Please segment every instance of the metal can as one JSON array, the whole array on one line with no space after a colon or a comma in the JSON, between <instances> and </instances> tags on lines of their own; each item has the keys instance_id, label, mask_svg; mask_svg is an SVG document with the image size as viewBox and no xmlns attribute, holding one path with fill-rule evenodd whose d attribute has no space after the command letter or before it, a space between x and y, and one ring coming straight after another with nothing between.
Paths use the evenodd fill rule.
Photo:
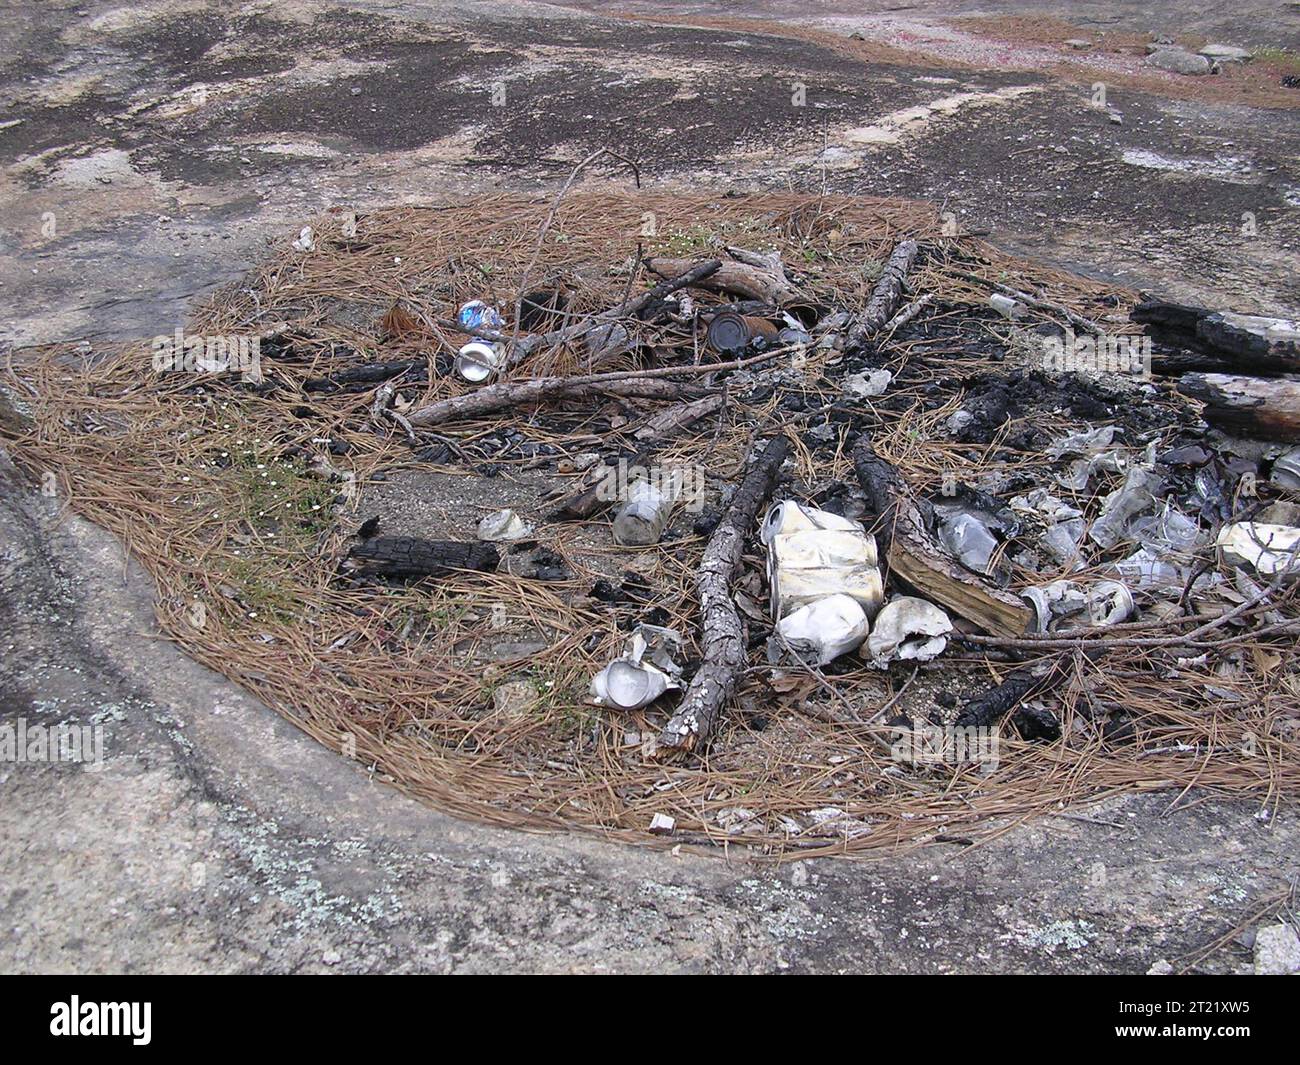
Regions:
<instances>
[{"instance_id":1,"label":"metal can","mask_svg":"<svg viewBox=\"0 0 1300 1065\"><path fill-rule=\"evenodd\" d=\"M454 363L455 372L465 380L476 384L485 381L495 373L501 364L504 349L503 345L480 340L474 340L460 348Z\"/></svg>"},{"instance_id":2,"label":"metal can","mask_svg":"<svg viewBox=\"0 0 1300 1065\"><path fill-rule=\"evenodd\" d=\"M777 326L763 318L741 315L727 310L715 315L709 324L706 335L706 343L715 350L724 353L732 353L742 351L747 348L756 340L761 339L769 344L776 341L779 331Z\"/></svg>"},{"instance_id":3,"label":"metal can","mask_svg":"<svg viewBox=\"0 0 1300 1065\"><path fill-rule=\"evenodd\" d=\"M652 484L645 480L636 480L628 490L627 500L617 513L613 521L613 536L616 542L625 546L649 546L659 542L678 497L676 484Z\"/></svg>"},{"instance_id":4,"label":"metal can","mask_svg":"<svg viewBox=\"0 0 1300 1065\"><path fill-rule=\"evenodd\" d=\"M499 329L503 324L503 320L498 311L481 300L474 300L464 304L460 309L457 316L458 323L465 329L486 329L490 330Z\"/></svg>"}]
</instances>

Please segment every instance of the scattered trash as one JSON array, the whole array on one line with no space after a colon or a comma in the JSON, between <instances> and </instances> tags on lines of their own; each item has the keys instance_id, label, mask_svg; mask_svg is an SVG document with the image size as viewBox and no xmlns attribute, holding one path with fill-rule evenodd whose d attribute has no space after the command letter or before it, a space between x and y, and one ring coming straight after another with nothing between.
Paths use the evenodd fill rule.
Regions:
<instances>
[{"instance_id":1,"label":"scattered trash","mask_svg":"<svg viewBox=\"0 0 1300 1065\"><path fill-rule=\"evenodd\" d=\"M870 398L883 395L887 389L893 377L892 372L882 369L863 374L855 374L847 376L844 380L844 390L847 395L857 398Z\"/></svg>"},{"instance_id":2,"label":"scattered trash","mask_svg":"<svg viewBox=\"0 0 1300 1065\"><path fill-rule=\"evenodd\" d=\"M1132 617L1135 607L1133 598L1127 587L1120 582L1105 580L1083 585L1063 580L1040 587L1028 588L1022 591L1022 598L1033 607L1035 616L1034 631L1041 633L1081 627L1101 627L1120 623Z\"/></svg>"},{"instance_id":3,"label":"scattered trash","mask_svg":"<svg viewBox=\"0 0 1300 1065\"><path fill-rule=\"evenodd\" d=\"M840 656L858 648L867 637L870 627L867 616L860 602L846 594L834 594L798 608L778 621L775 633L768 641L767 654L771 664L783 663L826 665Z\"/></svg>"},{"instance_id":4,"label":"scattered trash","mask_svg":"<svg viewBox=\"0 0 1300 1065\"><path fill-rule=\"evenodd\" d=\"M1011 498L1009 505L1013 511L1037 520L1045 526L1036 543L1056 562L1063 565L1083 565L1080 555L1080 548L1086 529L1082 511L1066 503L1045 489L1036 489L1026 495Z\"/></svg>"},{"instance_id":5,"label":"scattered trash","mask_svg":"<svg viewBox=\"0 0 1300 1065\"><path fill-rule=\"evenodd\" d=\"M681 483L671 478L662 478L656 483L641 477L628 487L626 501L618 510L613 521L613 537L618 544L626 546L651 546L659 542L680 492Z\"/></svg>"},{"instance_id":6,"label":"scattered trash","mask_svg":"<svg viewBox=\"0 0 1300 1065\"><path fill-rule=\"evenodd\" d=\"M767 564L772 616L778 620L800 608L832 595L845 594L856 600L869 618L875 614L883 601L883 590L874 537L866 534L859 522L787 500L771 507L763 523L760 538L768 550Z\"/></svg>"},{"instance_id":7,"label":"scattered trash","mask_svg":"<svg viewBox=\"0 0 1300 1065\"><path fill-rule=\"evenodd\" d=\"M503 360L504 345L483 340L473 340L460 347L454 362L455 372L465 380L472 383L482 383L496 373Z\"/></svg>"},{"instance_id":8,"label":"scattered trash","mask_svg":"<svg viewBox=\"0 0 1300 1065\"><path fill-rule=\"evenodd\" d=\"M304 226L293 243L293 247L297 250L305 252L312 252L315 248L314 232L311 226Z\"/></svg>"},{"instance_id":9,"label":"scattered trash","mask_svg":"<svg viewBox=\"0 0 1300 1065\"><path fill-rule=\"evenodd\" d=\"M722 312L715 315L710 322L706 334L707 343L714 350L724 354L733 354L746 350L757 341L776 343L780 329L765 319L753 316L745 316L732 312Z\"/></svg>"},{"instance_id":10,"label":"scattered trash","mask_svg":"<svg viewBox=\"0 0 1300 1065\"><path fill-rule=\"evenodd\" d=\"M186 506L145 501L179 539L194 523L184 482L238 465L267 497L203 557L232 556L213 586L232 609L207 612L208 632L238 643L285 638L257 596L294 552L324 555L361 516L382 513L385 531L421 517L391 504L425 488L418 466L455 467L478 523L475 543L382 536L369 520L319 572L339 595L304 597L306 637L328 656L329 726L381 715L405 693L410 670L376 668L437 650L436 711L413 720L402 744L431 746L407 778L450 765L467 780L490 754L473 800L525 822L539 814L636 835L664 794L654 833L810 843L851 835L860 847L936 833L959 801L974 819L1149 783L1260 786L1294 794L1297 776L1248 709L1289 675L1297 589L1267 590L1270 579L1300 571L1300 400L1290 378L1300 367L1292 321L1148 302L1144 326L1165 331L1145 375L1046 373L1035 346L1045 338L1124 333L1128 292L1015 263L993 249L922 231L887 248L876 208L781 197L758 211L719 196L683 215L678 194L653 201L662 233L630 257L625 233L600 243L616 196L572 213L519 204L544 239L500 228L497 200L475 215L474 242L492 249L492 292L512 321L484 300L447 303L469 272L433 278L420 247L455 248L441 212L365 215L376 255L332 238L278 249L285 262L311 247L323 309L371 258L407 268L372 316L373 347L322 315L263 338L285 388L247 404L234 382L203 380L203 401L230 387L224 432L147 453L183 456L171 493ZM881 693L859 663L880 669L934 662L888 698L893 721L982 726L1061 746L1041 764L1071 765L1070 781L1030 762L983 793L963 774L862 757L861 732L806 723L848 724ZM76 386L30 400L42 409L42 461L65 452L110 470L127 459L113 426ZM138 365L96 380L93 394L148 426L160 404L193 403L188 389L137 399ZM277 289L232 292L220 318L233 326L302 317ZM691 462L711 504L660 550L607 550L657 546L686 500L679 484L653 475ZM720 237L771 217L774 252L727 248ZM538 532L509 507L553 477ZM1171 365L1204 367L1204 401L1168 386ZM691 259L677 237L711 211L720 224ZM287 683L260 643L237 666ZM707 753L687 773L650 772L644 763ZM1242 768L1235 749L1247 728L1266 756ZM556 705L588 686L597 710ZM1033 636L1096 628L1077 642ZM817 346L818 359L781 357L800 345ZM345 475L329 458L351 454L358 473ZM841 235L801 258L831 225ZM1262 424L1277 443L1243 440ZM1111 634L1142 608L1140 629ZM1268 601L1217 619L1268 590ZM753 541L765 545L766 589ZM395 596L385 579L416 581ZM946 775L932 794L922 774ZM1177 751L1154 749L1176 731ZM91 493L89 511L113 509Z\"/></svg>"},{"instance_id":11,"label":"scattered trash","mask_svg":"<svg viewBox=\"0 0 1300 1065\"><path fill-rule=\"evenodd\" d=\"M480 540L492 542L521 540L531 535L533 531L532 527L524 522L512 509L506 508L484 517L478 525L478 536Z\"/></svg>"},{"instance_id":12,"label":"scattered trash","mask_svg":"<svg viewBox=\"0 0 1300 1065\"><path fill-rule=\"evenodd\" d=\"M936 606L920 598L909 596L899 596L894 598L879 611L866 642L872 665L884 669L891 661L902 660L929 661L943 652L947 645L947 634L952 632L953 626L947 614Z\"/></svg>"},{"instance_id":13,"label":"scattered trash","mask_svg":"<svg viewBox=\"0 0 1300 1065\"><path fill-rule=\"evenodd\" d=\"M1135 518L1151 510L1156 504L1154 492L1160 488L1160 478L1150 467L1134 466L1127 472L1123 486L1106 497L1102 505L1100 516L1089 529L1088 536L1095 543L1108 550L1125 541L1137 539L1139 535L1131 526Z\"/></svg>"},{"instance_id":14,"label":"scattered trash","mask_svg":"<svg viewBox=\"0 0 1300 1065\"><path fill-rule=\"evenodd\" d=\"M464 329L469 330L479 329L490 330L501 329L503 321L499 312L481 300L473 300L462 305L457 314L457 321Z\"/></svg>"},{"instance_id":15,"label":"scattered trash","mask_svg":"<svg viewBox=\"0 0 1300 1065\"><path fill-rule=\"evenodd\" d=\"M940 513L939 538L944 547L966 567L974 572L984 574L989 573L993 555L999 543L981 518L967 510L960 508L946 508Z\"/></svg>"},{"instance_id":16,"label":"scattered trash","mask_svg":"<svg viewBox=\"0 0 1300 1065\"><path fill-rule=\"evenodd\" d=\"M1016 320L1026 317L1030 309L1023 303L1009 296L999 293L994 293L989 298L989 306L1006 318Z\"/></svg>"},{"instance_id":17,"label":"scattered trash","mask_svg":"<svg viewBox=\"0 0 1300 1065\"><path fill-rule=\"evenodd\" d=\"M676 823L675 819L668 815L661 813L655 813L652 818L648 828L649 833L660 835L671 835L675 831Z\"/></svg>"},{"instance_id":18,"label":"scattered trash","mask_svg":"<svg viewBox=\"0 0 1300 1065\"><path fill-rule=\"evenodd\" d=\"M1242 522L1229 525L1220 530L1217 543L1224 561L1235 566L1247 566L1253 569L1262 577L1272 578L1280 574L1291 576L1300 573L1300 528L1255 522Z\"/></svg>"},{"instance_id":19,"label":"scattered trash","mask_svg":"<svg viewBox=\"0 0 1300 1065\"><path fill-rule=\"evenodd\" d=\"M1186 584L1187 576L1184 567L1178 566L1146 547L1142 547L1131 555L1114 563L1115 570L1130 586L1137 588L1176 588L1180 593Z\"/></svg>"},{"instance_id":20,"label":"scattered trash","mask_svg":"<svg viewBox=\"0 0 1300 1065\"><path fill-rule=\"evenodd\" d=\"M676 630L642 623L629 638L624 654L613 661L592 678L590 689L592 697L599 704L622 710L636 710L648 705L668 691L680 689L681 669L674 656L681 654L682 638Z\"/></svg>"}]
</instances>

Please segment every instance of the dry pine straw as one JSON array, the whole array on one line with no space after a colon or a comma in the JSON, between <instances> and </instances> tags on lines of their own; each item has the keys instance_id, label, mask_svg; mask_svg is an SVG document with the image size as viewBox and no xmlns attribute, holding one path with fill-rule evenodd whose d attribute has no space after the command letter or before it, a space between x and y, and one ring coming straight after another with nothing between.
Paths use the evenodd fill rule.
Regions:
<instances>
[{"instance_id":1,"label":"dry pine straw","mask_svg":"<svg viewBox=\"0 0 1300 1065\"><path fill-rule=\"evenodd\" d=\"M368 413L373 392L302 395L302 380L364 360L451 352L462 338L428 324L472 297L512 306L550 203L503 195L441 209L400 208L361 217L350 239L335 215L316 224L316 252L288 249L202 310L189 332L234 335L281 327L293 354L264 357L264 370L281 388L258 395L225 378L151 373L147 344L82 363L61 350L46 351L10 374L9 386L31 410L35 428L12 446L29 471L54 470L73 509L114 532L158 580L160 625L195 658L235 680L329 747L345 752L406 792L456 814L519 828L586 830L629 841L750 845L763 855L856 854L938 838L987 839L1028 817L1127 792L1172 788L1174 803L1194 795L1249 796L1268 809L1300 791L1297 751L1284 729L1298 688L1288 640L1236 647L1233 671L1218 662L1176 664L1169 650L1136 646L1091 662L1079 654L1053 705L1063 715L1063 739L1049 744L1003 735L997 767L906 767L891 760L881 728L830 723L815 711L828 698L816 678L794 676L772 687L765 669L750 670L711 753L689 765L659 765L643 757L636 735L656 733L663 711L622 715L585 704L587 681L625 639L602 604L584 597L596 574L568 549L569 529L544 530L575 572L571 582L540 582L499 574L468 574L405 588L356 587L337 578L357 506L333 502L341 486L310 470L327 436L348 441L351 453L328 460L363 484L373 471L413 465L396 425L377 433ZM860 306L873 282L863 263L882 262L900 235L937 239L937 220L929 209L890 201L780 194L726 198L577 192L564 199L527 282L568 284L577 312L608 307L623 298L637 244L648 254L707 255L711 236L748 247L777 247L827 301ZM975 241L949 241L957 267L936 258L913 282L946 303L983 302L987 292L955 275L973 272L1091 313L1105 288L1010 259ZM719 482L735 479L755 438L783 423L774 401L755 410L732 403L666 454L704 464ZM882 420L876 444L918 487L966 461L930 432L953 408L925 412L919 400L911 418ZM924 717L943 686L967 695L1013 668L955 648L912 685L896 706ZM657 552L652 598L686 634L694 631L693 575L701 540ZM564 441L601 428L592 409L444 427L461 445L505 421L539 441ZM855 669L832 680L837 699L868 721L907 675ZM494 661L493 605L504 605L510 632L544 633L548 647L514 660ZM851 477L846 444L827 470L793 432L798 477L807 485ZM436 375L403 393L417 405L462 390L450 377ZM374 323L398 305L422 326L381 340ZM1133 735L1107 745L1098 724L1118 708L1132 714ZM580 369L580 353L539 352L548 370ZM654 813L673 816L678 834L664 841L646 833ZM743 586L761 603L757 556ZM809 388L830 389L815 359L808 367ZM1208 686L1240 692L1240 701L1204 699ZM508 682L515 697L497 704L493 692ZM1015 456L1008 463L1031 468L1042 456Z\"/></svg>"}]
</instances>

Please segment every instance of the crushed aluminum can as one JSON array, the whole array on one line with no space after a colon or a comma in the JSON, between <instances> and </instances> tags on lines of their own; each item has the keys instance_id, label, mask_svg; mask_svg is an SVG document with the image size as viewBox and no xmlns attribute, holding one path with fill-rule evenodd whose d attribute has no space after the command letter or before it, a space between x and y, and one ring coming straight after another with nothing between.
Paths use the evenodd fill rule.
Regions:
<instances>
[{"instance_id":1,"label":"crushed aluminum can","mask_svg":"<svg viewBox=\"0 0 1300 1065\"><path fill-rule=\"evenodd\" d=\"M651 546L659 542L679 494L674 483L670 480L658 485L642 479L634 481L629 487L626 500L613 519L613 539L622 546Z\"/></svg>"},{"instance_id":2,"label":"crushed aluminum can","mask_svg":"<svg viewBox=\"0 0 1300 1065\"><path fill-rule=\"evenodd\" d=\"M1132 617L1135 612L1135 604L1131 592L1122 582L1107 580L1098 581L1085 585L1066 580L1060 580L1040 587L1026 588L1020 596L1034 610L1035 618L1031 631L1042 633L1077 627L1102 627L1120 623Z\"/></svg>"},{"instance_id":3,"label":"crushed aluminum can","mask_svg":"<svg viewBox=\"0 0 1300 1065\"><path fill-rule=\"evenodd\" d=\"M459 351L454 362L455 372L466 381L477 384L486 380L496 372L501 364L504 349L503 345L480 340L474 340L464 345Z\"/></svg>"},{"instance_id":4,"label":"crushed aluminum can","mask_svg":"<svg viewBox=\"0 0 1300 1065\"><path fill-rule=\"evenodd\" d=\"M1271 578L1283 573L1290 579L1300 574L1300 528L1259 522L1242 522L1224 526L1217 537L1217 545L1223 560L1234 566L1251 568L1261 577Z\"/></svg>"},{"instance_id":5,"label":"crushed aluminum can","mask_svg":"<svg viewBox=\"0 0 1300 1065\"><path fill-rule=\"evenodd\" d=\"M767 564L772 616L778 620L800 608L832 595L843 593L856 600L869 618L875 615L883 602L883 589L874 537L866 533L858 522L788 500L773 505L764 519L760 539L768 549Z\"/></svg>"},{"instance_id":6,"label":"crushed aluminum can","mask_svg":"<svg viewBox=\"0 0 1300 1065\"><path fill-rule=\"evenodd\" d=\"M638 626L629 639L624 654L613 661L593 677L590 687L591 696L598 704L622 710L635 710L650 704L666 692L680 689L681 669L674 656L681 654L682 638L676 630L643 624Z\"/></svg>"},{"instance_id":7,"label":"crushed aluminum can","mask_svg":"<svg viewBox=\"0 0 1300 1065\"><path fill-rule=\"evenodd\" d=\"M1291 449L1280 456L1274 462L1270 478L1274 483L1291 491L1300 491L1300 447Z\"/></svg>"},{"instance_id":8,"label":"crushed aluminum can","mask_svg":"<svg viewBox=\"0 0 1300 1065\"><path fill-rule=\"evenodd\" d=\"M947 645L947 636L953 629L951 620L943 610L925 600L910 596L896 596L879 612L867 641L867 647L872 667L883 669L891 662L899 660L929 661L943 652Z\"/></svg>"},{"instance_id":9,"label":"crushed aluminum can","mask_svg":"<svg viewBox=\"0 0 1300 1065\"><path fill-rule=\"evenodd\" d=\"M488 515L481 519L478 526L478 538L483 541L494 542L514 541L526 538L533 533L532 527L523 521L513 509L506 508Z\"/></svg>"},{"instance_id":10,"label":"crushed aluminum can","mask_svg":"<svg viewBox=\"0 0 1300 1065\"><path fill-rule=\"evenodd\" d=\"M868 636L870 625L862 605L848 594L834 594L799 608L778 621L775 634L767 642L767 658L773 664L786 662L826 665L835 659L858 648Z\"/></svg>"},{"instance_id":11,"label":"crushed aluminum can","mask_svg":"<svg viewBox=\"0 0 1300 1065\"><path fill-rule=\"evenodd\" d=\"M498 311L481 300L474 300L464 304L458 311L457 320L460 325L467 330L476 329L496 330L502 328L503 320Z\"/></svg>"}]
</instances>

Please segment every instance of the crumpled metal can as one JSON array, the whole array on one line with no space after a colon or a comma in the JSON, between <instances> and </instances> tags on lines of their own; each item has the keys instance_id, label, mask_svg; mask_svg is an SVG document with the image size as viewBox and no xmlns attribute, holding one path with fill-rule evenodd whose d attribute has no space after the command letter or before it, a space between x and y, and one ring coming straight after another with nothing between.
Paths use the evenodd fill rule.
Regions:
<instances>
[{"instance_id":1,"label":"crumpled metal can","mask_svg":"<svg viewBox=\"0 0 1300 1065\"><path fill-rule=\"evenodd\" d=\"M874 616L883 603L883 588L875 540L856 521L787 500L776 504L767 512L759 537L768 549L767 566L772 614L778 620L800 608L832 595L845 594L856 600L869 618Z\"/></svg>"},{"instance_id":2,"label":"crumpled metal can","mask_svg":"<svg viewBox=\"0 0 1300 1065\"><path fill-rule=\"evenodd\" d=\"M504 349L503 345L481 340L474 340L464 345L459 351L454 362L454 369L463 379L472 383L481 383L496 373L501 364Z\"/></svg>"},{"instance_id":3,"label":"crumpled metal can","mask_svg":"<svg viewBox=\"0 0 1300 1065\"><path fill-rule=\"evenodd\" d=\"M666 692L680 688L681 669L674 656L681 653L682 637L676 630L641 623L629 638L623 655L613 661L593 677L590 687L591 696L599 704L622 710L635 710L650 704Z\"/></svg>"},{"instance_id":4,"label":"crumpled metal can","mask_svg":"<svg viewBox=\"0 0 1300 1065\"><path fill-rule=\"evenodd\" d=\"M657 485L645 480L636 480L629 486L627 499L613 519L613 537L617 543L626 546L650 546L659 542L679 494L672 483Z\"/></svg>"},{"instance_id":5,"label":"crumpled metal can","mask_svg":"<svg viewBox=\"0 0 1300 1065\"><path fill-rule=\"evenodd\" d=\"M1096 581L1086 585L1066 580L1061 580L1039 587L1025 588L1020 597L1034 609L1035 621L1031 631L1042 633L1079 627L1103 627L1120 623L1132 617L1136 609L1133 597L1127 586L1120 582L1109 580Z\"/></svg>"},{"instance_id":6,"label":"crumpled metal can","mask_svg":"<svg viewBox=\"0 0 1300 1065\"><path fill-rule=\"evenodd\" d=\"M476 329L485 329L492 330L501 328L503 324L503 319L497 310L481 300L474 300L464 304L459 310L457 320L460 325L467 330Z\"/></svg>"},{"instance_id":7,"label":"crumpled metal can","mask_svg":"<svg viewBox=\"0 0 1300 1065\"><path fill-rule=\"evenodd\" d=\"M777 664L790 660L792 664L826 665L838 657L858 648L868 636L870 627L863 605L849 595L835 594L799 608L778 621L774 635L768 639L767 656L770 663Z\"/></svg>"}]
</instances>

